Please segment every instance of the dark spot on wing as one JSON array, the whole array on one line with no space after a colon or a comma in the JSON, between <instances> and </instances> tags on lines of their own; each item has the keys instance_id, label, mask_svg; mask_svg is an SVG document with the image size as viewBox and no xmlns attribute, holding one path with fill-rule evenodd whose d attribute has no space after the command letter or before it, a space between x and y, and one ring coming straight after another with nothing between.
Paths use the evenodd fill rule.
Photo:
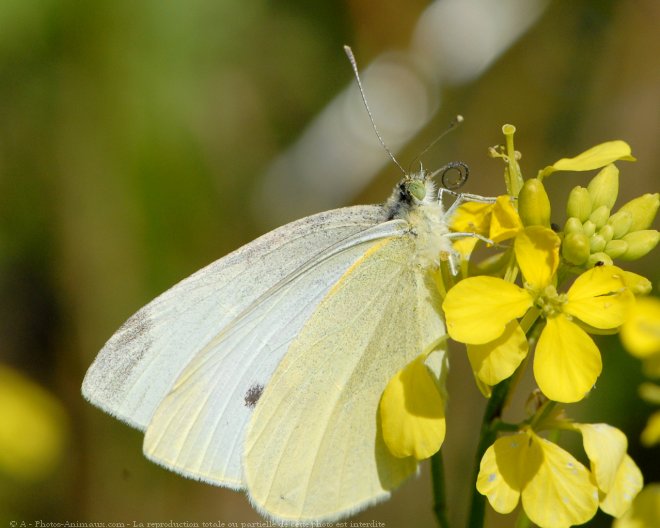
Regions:
<instances>
[{"instance_id":1,"label":"dark spot on wing","mask_svg":"<svg viewBox=\"0 0 660 528\"><path fill-rule=\"evenodd\" d=\"M150 333L153 325L147 309L142 309L126 321L105 345L95 361L95 368L89 371L94 375L86 381L95 387L96 392L103 393L102 399L113 402L113 405L119 405L123 396L124 385L130 377L132 371L141 361L146 351L150 348L152 339Z\"/></svg>"},{"instance_id":2,"label":"dark spot on wing","mask_svg":"<svg viewBox=\"0 0 660 528\"><path fill-rule=\"evenodd\" d=\"M143 309L136 313L123 324L116 334L112 344L113 348L118 349L124 349L130 347L136 348L132 351L136 356L133 361L139 361L145 349L149 347L150 343L149 332L152 325L147 311Z\"/></svg>"},{"instance_id":3,"label":"dark spot on wing","mask_svg":"<svg viewBox=\"0 0 660 528\"><path fill-rule=\"evenodd\" d=\"M244 399L246 407L251 408L255 407L264 389L263 385L257 383L250 387L246 393Z\"/></svg>"},{"instance_id":4,"label":"dark spot on wing","mask_svg":"<svg viewBox=\"0 0 660 528\"><path fill-rule=\"evenodd\" d=\"M117 334L117 347L123 347L129 345L137 339L146 334L150 326L150 322L147 315L144 310L140 310L126 321L120 328Z\"/></svg>"}]
</instances>

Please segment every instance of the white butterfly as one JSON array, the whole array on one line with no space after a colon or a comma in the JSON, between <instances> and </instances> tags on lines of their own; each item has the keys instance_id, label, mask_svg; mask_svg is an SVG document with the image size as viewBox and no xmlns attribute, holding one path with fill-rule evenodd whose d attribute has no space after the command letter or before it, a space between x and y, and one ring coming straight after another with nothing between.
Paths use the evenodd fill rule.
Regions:
<instances>
[{"instance_id":1,"label":"white butterfly","mask_svg":"<svg viewBox=\"0 0 660 528\"><path fill-rule=\"evenodd\" d=\"M83 396L108 413L145 432L144 453L149 459L191 478L247 492L253 505L268 517L281 521L331 520L357 511L384 498L418 468L414 458L396 458L386 448L379 429L378 404L386 384L398 371L445 335L436 281L441 260L454 258L442 198L436 195L432 176L424 171L403 177L386 204L343 208L307 217L272 231L183 280L132 316L108 341L84 377Z\"/></svg>"},{"instance_id":2,"label":"white butterfly","mask_svg":"<svg viewBox=\"0 0 660 528\"><path fill-rule=\"evenodd\" d=\"M83 379L83 394L90 402L145 433L144 452L152 460L186 476L235 489L246 489L254 506L276 520L330 519L356 511L384 498L417 468L415 460L394 458L387 450L378 431L378 403L383 390L394 374L445 333L434 275L442 259L453 255L444 210L427 172L403 178L385 205L347 207L307 217L274 230L192 275L148 304L128 320L106 344Z\"/></svg>"}]
</instances>

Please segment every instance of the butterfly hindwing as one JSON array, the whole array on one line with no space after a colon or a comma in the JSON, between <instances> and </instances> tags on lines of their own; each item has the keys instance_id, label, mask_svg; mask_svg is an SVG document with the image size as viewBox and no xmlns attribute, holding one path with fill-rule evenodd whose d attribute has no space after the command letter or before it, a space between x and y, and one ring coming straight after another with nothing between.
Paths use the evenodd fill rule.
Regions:
<instances>
[{"instance_id":1,"label":"butterfly hindwing","mask_svg":"<svg viewBox=\"0 0 660 528\"><path fill-rule=\"evenodd\" d=\"M384 498L416 469L416 462L410 458L399 459L390 454L383 442L378 423L378 403L385 386L395 373L445 332L430 278L410 257L415 254L415 237L407 235L378 242L350 268L331 290L299 333L265 389L249 425L245 449L245 476L251 501L260 511L277 520L330 520L363 508Z\"/></svg>"}]
</instances>

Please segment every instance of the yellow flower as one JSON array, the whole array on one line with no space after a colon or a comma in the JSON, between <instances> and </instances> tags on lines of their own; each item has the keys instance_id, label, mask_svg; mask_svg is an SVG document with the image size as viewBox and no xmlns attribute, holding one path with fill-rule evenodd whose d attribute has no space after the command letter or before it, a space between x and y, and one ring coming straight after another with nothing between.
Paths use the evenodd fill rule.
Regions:
<instances>
[{"instance_id":1,"label":"yellow flower","mask_svg":"<svg viewBox=\"0 0 660 528\"><path fill-rule=\"evenodd\" d=\"M660 524L660 484L656 483L647 486L639 493L635 499L631 508L619 519L615 520L612 528L657 528Z\"/></svg>"},{"instance_id":2,"label":"yellow flower","mask_svg":"<svg viewBox=\"0 0 660 528\"><path fill-rule=\"evenodd\" d=\"M649 447L660 443L660 411L656 411L655 413L651 414L641 435L641 441L644 446ZM649 382L645 382L640 385L639 390L640 397L645 401L651 404L660 405L660 386Z\"/></svg>"},{"instance_id":3,"label":"yellow flower","mask_svg":"<svg viewBox=\"0 0 660 528\"><path fill-rule=\"evenodd\" d=\"M637 298L634 305L631 309L629 317L623 325L620 334L621 340L625 348L633 355L642 359L647 358L656 354L660 354L660 299L652 297Z\"/></svg>"},{"instance_id":4,"label":"yellow flower","mask_svg":"<svg viewBox=\"0 0 660 528\"><path fill-rule=\"evenodd\" d=\"M61 403L45 390L16 371L0 364L0 442L0 472L19 480L34 481L46 478L55 469L63 454L66 442L67 430L67 418Z\"/></svg>"},{"instance_id":5,"label":"yellow flower","mask_svg":"<svg viewBox=\"0 0 660 528\"><path fill-rule=\"evenodd\" d=\"M509 513L516 507L520 498L527 517L541 527L566 527L586 522L595 514L598 507L612 516L619 517L628 510L643 484L641 472L626 452L628 440L621 431L606 424L575 424L570 428L582 433L584 449L590 462L591 471L587 469L570 454L551 442L540 437L530 429L498 439L486 452L481 461L477 484L478 491L487 497L492 507L499 513Z\"/></svg>"},{"instance_id":6,"label":"yellow flower","mask_svg":"<svg viewBox=\"0 0 660 528\"><path fill-rule=\"evenodd\" d=\"M643 478L641 472L633 460L627 453L627 439L623 432L611 426L602 424L575 424L575 429L582 433L584 449L590 461L592 474L600 492L600 508L607 513L617 518L623 515L630 507L632 502L643 486Z\"/></svg>"},{"instance_id":7,"label":"yellow flower","mask_svg":"<svg viewBox=\"0 0 660 528\"><path fill-rule=\"evenodd\" d=\"M584 523L594 516L598 507L598 491L593 482L589 471L571 455L556 445L538 436L530 430L500 438L487 450L481 461L477 484L478 491L487 497L493 509L499 513L509 513L514 510L521 498L524 510L529 519L542 528L561 528Z\"/></svg>"},{"instance_id":8,"label":"yellow flower","mask_svg":"<svg viewBox=\"0 0 660 528\"><path fill-rule=\"evenodd\" d=\"M381 397L380 412L383 438L389 450L394 456L402 458L411 456L418 460L429 458L439 450L444 440L446 430L445 413L446 390L445 386L448 367L446 350L438 350L428 355L423 353L397 373L389 382Z\"/></svg>"},{"instance_id":9,"label":"yellow flower","mask_svg":"<svg viewBox=\"0 0 660 528\"><path fill-rule=\"evenodd\" d=\"M535 306L546 319L546 324L539 338L534 359L534 374L540 388L549 399L562 402L573 402L581 400L594 384L602 369L600 352L582 326L604 330L615 329L623 323L633 297L625 284L622 270L613 266L600 266L587 271L577 278L566 294L557 293L554 281L559 262L559 237L549 229L539 226L532 226L520 231L516 237L514 247L516 258L524 278L524 288L498 278L490 277L471 277L460 282L449 291L443 304L448 332L453 339L468 344L468 353L475 371L483 382L492 385L511 375L526 355L526 339L515 321Z\"/></svg>"},{"instance_id":10,"label":"yellow flower","mask_svg":"<svg viewBox=\"0 0 660 528\"><path fill-rule=\"evenodd\" d=\"M644 429L641 434L641 442L646 447L651 447L660 443L660 411L656 411L650 416Z\"/></svg>"}]
</instances>

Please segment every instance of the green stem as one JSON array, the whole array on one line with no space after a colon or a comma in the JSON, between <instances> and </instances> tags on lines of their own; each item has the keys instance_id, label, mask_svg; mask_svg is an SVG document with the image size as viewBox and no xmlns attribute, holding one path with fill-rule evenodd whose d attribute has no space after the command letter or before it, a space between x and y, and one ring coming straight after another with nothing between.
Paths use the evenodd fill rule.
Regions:
<instances>
[{"instance_id":1,"label":"green stem","mask_svg":"<svg viewBox=\"0 0 660 528\"><path fill-rule=\"evenodd\" d=\"M547 401L541 409L541 412L537 412L536 416L532 420L529 425L533 428L537 424L545 419L555 408L557 404L553 401Z\"/></svg>"},{"instance_id":2,"label":"green stem","mask_svg":"<svg viewBox=\"0 0 660 528\"><path fill-rule=\"evenodd\" d=\"M431 472L433 487L434 504L433 509L440 528L449 528L449 523L447 517L447 505L445 491L444 466L442 456L442 452L441 450L431 457Z\"/></svg>"},{"instance_id":3,"label":"green stem","mask_svg":"<svg viewBox=\"0 0 660 528\"><path fill-rule=\"evenodd\" d=\"M515 528L528 528L532 525L531 524L529 519L522 508L520 508L520 510L516 520Z\"/></svg>"},{"instance_id":4,"label":"green stem","mask_svg":"<svg viewBox=\"0 0 660 528\"><path fill-rule=\"evenodd\" d=\"M471 481L474 485L472 495L467 528L482 528L485 516L485 505L486 497L480 494L476 488L476 483L479 471L481 459L488 448L495 440L497 436L497 428L492 426L493 422L501 416L503 408L506 402L511 378L508 378L495 386L487 405L483 416L479 442L475 456L473 474Z\"/></svg>"},{"instance_id":5,"label":"green stem","mask_svg":"<svg viewBox=\"0 0 660 528\"><path fill-rule=\"evenodd\" d=\"M503 409L507 403L510 390L516 386L519 377L524 369L525 361L514 375L497 384L494 388L485 410L481 425L480 438L475 455L474 466L471 482L473 486L469 517L467 528L482 528L484 523L486 497L480 494L476 488L476 484L480 468L480 463L486 451L496 440L498 431L508 429L509 424L500 420ZM528 337L532 334L540 320L540 313L538 309L532 307L520 322L521 327Z\"/></svg>"}]
</instances>

